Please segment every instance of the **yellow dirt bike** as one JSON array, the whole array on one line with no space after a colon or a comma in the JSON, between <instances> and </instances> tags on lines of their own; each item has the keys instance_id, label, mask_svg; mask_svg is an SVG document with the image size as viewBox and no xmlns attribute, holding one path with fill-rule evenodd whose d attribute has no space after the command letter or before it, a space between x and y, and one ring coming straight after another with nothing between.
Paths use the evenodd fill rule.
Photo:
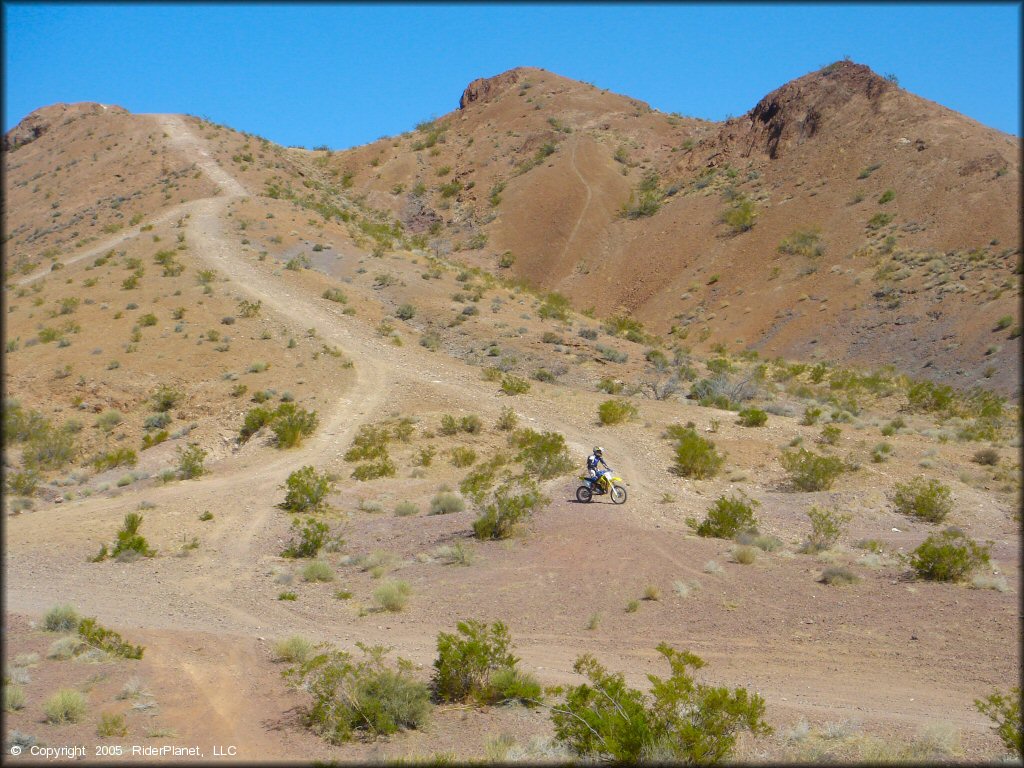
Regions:
<instances>
[{"instance_id":1,"label":"yellow dirt bike","mask_svg":"<svg viewBox=\"0 0 1024 768\"><path fill-rule=\"evenodd\" d=\"M614 504L621 504L626 501L627 493L624 487L622 478L615 476L609 471L596 478L585 475L579 476L583 483L576 489L576 498L580 503L589 503L595 495L609 494Z\"/></svg>"}]
</instances>

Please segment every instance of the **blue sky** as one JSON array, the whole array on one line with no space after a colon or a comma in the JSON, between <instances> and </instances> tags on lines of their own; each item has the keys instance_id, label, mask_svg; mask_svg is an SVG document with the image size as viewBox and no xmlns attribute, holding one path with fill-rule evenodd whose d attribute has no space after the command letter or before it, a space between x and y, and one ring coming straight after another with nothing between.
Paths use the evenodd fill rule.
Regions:
<instances>
[{"instance_id":1,"label":"blue sky","mask_svg":"<svg viewBox=\"0 0 1024 768\"><path fill-rule=\"evenodd\" d=\"M4 2L4 131L38 107L56 102L93 101L120 105L134 112L193 113L289 145L349 147L412 129L416 122L454 110L467 82L521 65L536 66L646 101L656 109L715 120L745 113L768 91L846 55L882 74L895 74L904 88L1005 132L1020 136L1020 5L1016 3L912 4L510 4L76 4Z\"/></svg>"}]
</instances>

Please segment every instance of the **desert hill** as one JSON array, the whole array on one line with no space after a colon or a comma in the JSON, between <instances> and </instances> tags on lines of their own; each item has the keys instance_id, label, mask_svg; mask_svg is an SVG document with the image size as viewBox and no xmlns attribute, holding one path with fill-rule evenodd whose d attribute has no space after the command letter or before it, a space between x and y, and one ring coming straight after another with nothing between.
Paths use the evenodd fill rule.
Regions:
<instances>
[{"instance_id":1,"label":"desert hill","mask_svg":"<svg viewBox=\"0 0 1024 768\"><path fill-rule=\"evenodd\" d=\"M457 110L402 135L346 151L285 147L196 116L132 114L108 104L57 105L36 111L6 137L4 160L5 746L84 744L237 746L237 761L565 761L575 755L555 734L549 708L564 699L549 691L542 706L432 701L415 728L333 742L310 725L312 693L281 676L321 643L361 656L357 644L386 646L406 660L403 685L427 685L441 635L467 619L506 622L521 672L546 687L581 684L573 662L585 652L643 692L667 667L655 648L661 640L707 661L697 680L761 695L772 734L740 733L731 758L754 762L999 760L1007 749L974 702L1020 679L1020 415L1013 403L1018 325L1015 232L1004 227L999 194L1016 203L1016 166L983 167L989 152L1006 157L1006 138L913 97L858 66L843 62L770 93L749 115L720 124L652 112L642 103L531 68L471 82ZM577 500L578 473L596 443L625 482L626 504ZM911 556L938 536L978 547L951 581L923 576ZM121 635L128 648L76 627L67 606ZM734 532L700 528L720 510L752 516ZM984 339L995 348L977 373L965 351ZM939 213L956 197L972 214L928 218L930 194ZM927 369L904 362L922 349L935 356ZM977 220L999 230L975 246ZM873 231L866 222L886 212L899 214Z\"/></svg>"},{"instance_id":2,"label":"desert hill","mask_svg":"<svg viewBox=\"0 0 1024 768\"><path fill-rule=\"evenodd\" d=\"M1000 317L1016 312L1019 260L1019 144L1015 139L907 92L861 65L841 61L785 85L761 100L748 114L720 124L659 113L642 103L536 69L522 68L469 85L459 108L408 134L332 155L328 163L374 206L389 210L415 231L436 222L431 241L438 251L457 250L462 260L490 269L510 263L509 272L543 290L556 290L603 316L626 310L658 333L673 332L697 349L717 344L806 359L840 359L871 365L885 364L962 387L985 381L1007 392L1017 392L1018 345L993 328ZM732 227L721 219L746 199L753 205Z\"/></svg>"}]
</instances>

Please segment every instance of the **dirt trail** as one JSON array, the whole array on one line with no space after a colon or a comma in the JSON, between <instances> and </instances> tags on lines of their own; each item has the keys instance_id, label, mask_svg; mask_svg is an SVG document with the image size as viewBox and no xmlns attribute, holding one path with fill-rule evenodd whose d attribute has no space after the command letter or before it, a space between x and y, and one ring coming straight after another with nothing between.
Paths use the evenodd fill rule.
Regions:
<instances>
[{"instance_id":1,"label":"dirt trail","mask_svg":"<svg viewBox=\"0 0 1024 768\"><path fill-rule=\"evenodd\" d=\"M578 136L574 141L571 156L571 166L573 171L584 187L586 195L586 199L578 217L564 245L556 263L562 263L563 260L570 246L573 242L587 212L591 202L592 196L592 191L591 187L579 170L576 163L576 153L579 142Z\"/></svg>"},{"instance_id":2,"label":"dirt trail","mask_svg":"<svg viewBox=\"0 0 1024 768\"><path fill-rule=\"evenodd\" d=\"M89 499L47 510L47 514L22 517L9 527L8 607L15 612L40 613L57 601L72 601L87 613L118 616L125 626L160 628L189 627L223 633L250 634L276 620L290 621L288 613L259 600L251 587L264 565L255 544L274 515L264 500L276 496L289 472L305 464L315 464L346 449L359 425L380 418L395 388L438 388L452 401L497 412L503 403L492 387L479 379L479 369L413 348L395 349L317 299L303 295L249 260L226 237L221 223L228 205L248 191L216 164L179 116L157 114L154 118L187 160L195 162L225 193L221 196L193 201L161 214L161 221L188 212L187 231L195 253L252 299L261 301L267 313L315 329L325 343L337 345L354 361L355 381L346 391L339 391L328 412L321 412L321 426L301 448L267 457L245 451L222 461L213 473L201 479L125 493L115 499ZM142 496L161 507L186 504L193 509L217 509L218 525L203 539L210 554L193 558L187 570L167 578L168 567L133 572L132 579L108 582L110 569L84 563L66 564L68 579L45 578L50 559L45 530L57 525L68 538L91 539L134 509ZM596 438L567 420L556 403L524 395L513 404L542 428L563 432L574 455L585 456ZM635 486L642 479L628 457L634 447L610 435L601 436L615 467ZM78 260L128 238L128 234L74 257Z\"/></svg>"}]
</instances>

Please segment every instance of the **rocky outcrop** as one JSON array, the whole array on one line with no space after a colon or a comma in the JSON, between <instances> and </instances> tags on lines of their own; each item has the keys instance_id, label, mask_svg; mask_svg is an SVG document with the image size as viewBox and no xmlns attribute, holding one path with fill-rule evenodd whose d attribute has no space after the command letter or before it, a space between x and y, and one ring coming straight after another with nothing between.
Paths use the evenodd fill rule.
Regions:
<instances>
[{"instance_id":1,"label":"rocky outcrop","mask_svg":"<svg viewBox=\"0 0 1024 768\"><path fill-rule=\"evenodd\" d=\"M838 61L820 70L790 82L765 96L744 119L749 122L746 135L741 137L734 132L725 138L742 139L744 157L756 152L763 152L775 160L791 146L800 144L816 135L827 121L835 119L851 122L863 117L863 111L870 111L884 93L896 86L873 72L869 67L849 61ZM735 131L735 121L730 121L730 127Z\"/></svg>"},{"instance_id":2,"label":"rocky outcrop","mask_svg":"<svg viewBox=\"0 0 1024 768\"><path fill-rule=\"evenodd\" d=\"M517 68L489 78L480 78L472 81L465 89L460 99L460 109L464 109L469 105L475 102L486 102L519 81L524 73L523 69Z\"/></svg>"},{"instance_id":3,"label":"rocky outcrop","mask_svg":"<svg viewBox=\"0 0 1024 768\"><path fill-rule=\"evenodd\" d=\"M90 102L80 102L71 104L59 103L38 109L28 115L5 135L3 141L3 151L12 151L33 141L44 135L55 126L65 124L87 114L98 114L108 112L128 114L127 110L121 107Z\"/></svg>"},{"instance_id":4,"label":"rocky outcrop","mask_svg":"<svg viewBox=\"0 0 1024 768\"><path fill-rule=\"evenodd\" d=\"M409 194L399 218L407 231L416 234L428 231L435 222L441 221L441 217L431 208L427 206L422 197Z\"/></svg>"}]
</instances>

